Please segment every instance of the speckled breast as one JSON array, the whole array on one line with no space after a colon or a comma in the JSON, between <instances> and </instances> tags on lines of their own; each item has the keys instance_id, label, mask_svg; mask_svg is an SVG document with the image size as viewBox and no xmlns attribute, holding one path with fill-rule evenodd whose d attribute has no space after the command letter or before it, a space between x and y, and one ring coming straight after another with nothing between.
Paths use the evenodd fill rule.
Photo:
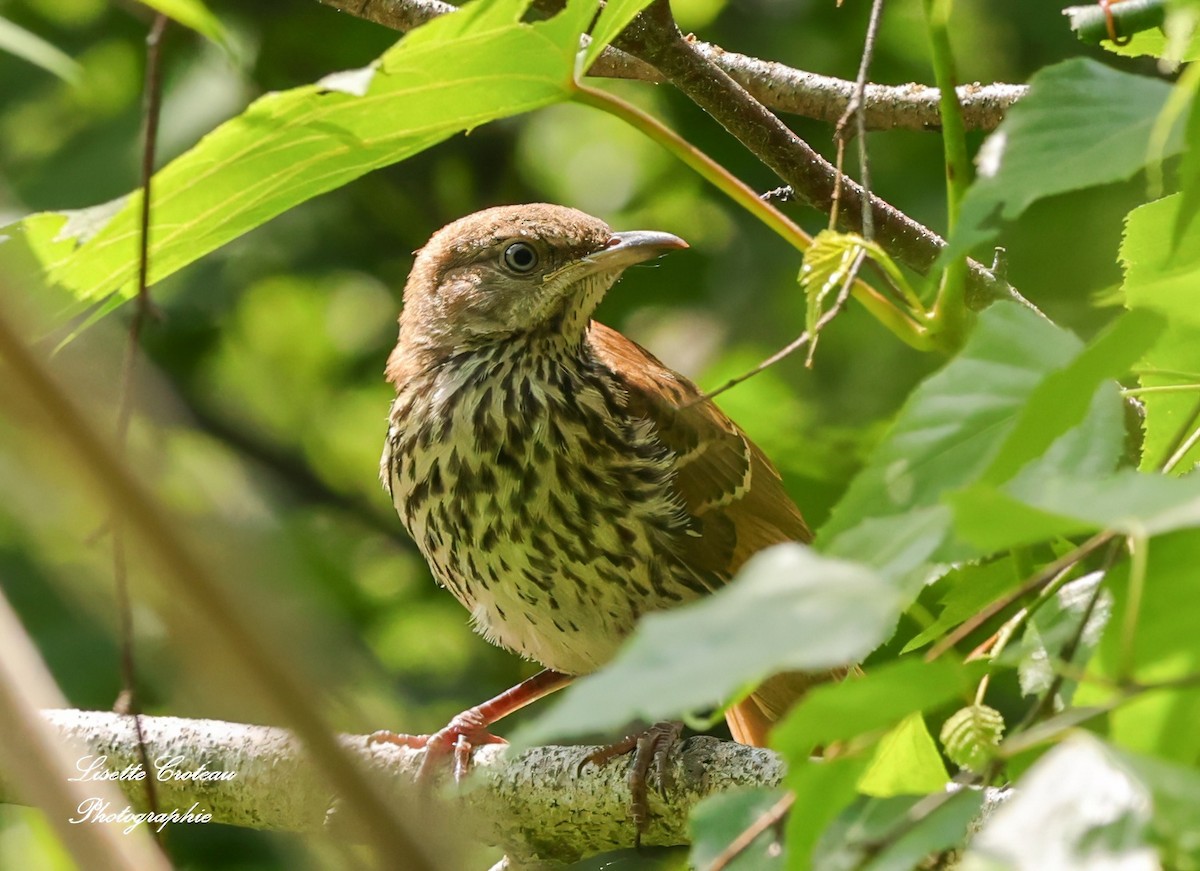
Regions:
<instances>
[{"instance_id":1,"label":"speckled breast","mask_svg":"<svg viewBox=\"0 0 1200 871\"><path fill-rule=\"evenodd\" d=\"M470 611L475 628L492 642L568 675L586 673L609 660L641 614L699 596L708 589L679 556L691 532L691 521L673 487L673 462L647 422L628 415L620 388L599 362L558 347L532 349L515 343L452 358L434 371L399 387L383 457L382 473L401 519L429 563L434 574Z\"/></svg>"}]
</instances>

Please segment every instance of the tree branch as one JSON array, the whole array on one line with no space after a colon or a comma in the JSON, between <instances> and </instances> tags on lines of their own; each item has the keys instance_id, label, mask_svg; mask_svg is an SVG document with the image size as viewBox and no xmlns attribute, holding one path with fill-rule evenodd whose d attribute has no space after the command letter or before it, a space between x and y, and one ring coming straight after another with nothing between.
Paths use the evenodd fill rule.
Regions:
<instances>
[{"instance_id":1,"label":"tree branch","mask_svg":"<svg viewBox=\"0 0 1200 871\"><path fill-rule=\"evenodd\" d=\"M618 47L655 65L678 88L784 180L805 203L829 215L838 178L836 169L730 77L696 51L693 41L680 35L667 0L654 0L614 42ZM940 236L873 194L870 200L877 241L894 257L923 275L930 270L946 244ZM998 299L1010 299L1032 307L1008 284L974 261L970 261L966 305L979 311ZM843 177L844 194L838 217L842 228L861 233L864 195L860 185Z\"/></svg>"},{"instance_id":2,"label":"tree branch","mask_svg":"<svg viewBox=\"0 0 1200 871\"><path fill-rule=\"evenodd\" d=\"M794 69L783 64L731 52L711 43L693 41L694 50L724 71L756 99L773 109L835 124L844 113L856 88L853 82ZM939 130L939 90L915 83L895 86L868 84L864 97L864 115L867 129ZM405 31L457 8L441 0L319 0L326 5L396 30ZM968 130L992 130L1000 123L1009 107L1028 91L1025 85L975 83L956 88ZM611 46L605 49L588 73L594 76L661 82L665 79L653 66Z\"/></svg>"},{"instance_id":3,"label":"tree branch","mask_svg":"<svg viewBox=\"0 0 1200 871\"><path fill-rule=\"evenodd\" d=\"M796 69L777 62L759 59L727 51L714 44L692 40L696 52L721 69L757 100L772 109L835 124L843 116L853 97L855 82ZM941 125L939 109L940 90L916 82L902 85L866 84L863 101L864 120L868 130L904 129L911 130L939 130ZM974 83L956 87L963 114L963 121L968 130L992 130L1000 123L1009 108L1026 94L1028 86L1002 83Z\"/></svg>"},{"instance_id":4,"label":"tree branch","mask_svg":"<svg viewBox=\"0 0 1200 871\"><path fill-rule=\"evenodd\" d=\"M632 846L635 837L627 779L629 757L619 757L602 766L580 765L594 747L541 747L511 757L506 747L488 746L475 752L471 784L452 793L443 814L455 830L466 829L482 842L503 847L515 868L551 868L595 853ZM175 776L156 775L161 812L191 813L193 825L210 813L212 822L276 831L320 832L354 838L355 828L292 733L280 728L167 717L142 718L148 754L157 771L166 764ZM785 768L775 753L703 736L685 740L670 756L671 785L664 796L650 790L652 815L642 841L650 846L688 843L687 822L691 809L706 796L738 787L779 785ZM93 773L138 771L137 737L128 719L114 713L48 709L42 717L61 738L87 747L77 764L81 771L94 764ZM345 753L382 779L384 793L403 803L411 798L424 752L383 744L369 745L362 736L341 736ZM130 802L129 815L140 813L144 791L139 780L117 780ZM16 784L0 783L0 802L17 802ZM231 776L224 779L178 779L200 771ZM120 813L124 808L108 806L104 813Z\"/></svg>"},{"instance_id":5,"label":"tree branch","mask_svg":"<svg viewBox=\"0 0 1200 871\"><path fill-rule=\"evenodd\" d=\"M735 55L680 35L666 0L656 0L612 43L618 50L606 50L590 72L616 75L606 64L615 63L625 77L640 77L643 70L655 72L651 80L660 81L662 75L714 118L787 183L805 203L828 215L837 178L836 169L799 137L723 69L724 65L747 76L747 83L762 88L766 82L780 84L770 71L788 68ZM940 236L874 195L869 201L878 224L876 238L894 257L922 274L929 271L946 243ZM327 5L399 30L409 29L456 8L440 0L320 0ZM975 261L970 261L966 303L971 310L981 310L999 299L1008 299L1033 308L1014 288ZM841 227L861 232L863 193L861 187L847 178L842 182L848 204L838 212ZM826 91L826 106L836 108L829 119L836 122L853 93L854 83L838 81L837 87ZM881 104L870 102L880 94L870 86L866 93L868 115L877 119ZM931 116L925 115L920 126L938 126L936 105ZM970 85L961 96L966 117L972 100ZM937 100L937 89L921 89L922 99ZM790 70L798 79L809 75Z\"/></svg>"}]
</instances>

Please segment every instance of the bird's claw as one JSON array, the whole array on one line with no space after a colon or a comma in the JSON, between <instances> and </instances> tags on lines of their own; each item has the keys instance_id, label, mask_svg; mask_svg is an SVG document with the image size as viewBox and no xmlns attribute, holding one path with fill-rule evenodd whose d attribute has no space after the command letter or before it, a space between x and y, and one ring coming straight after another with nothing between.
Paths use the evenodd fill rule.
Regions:
<instances>
[{"instance_id":1,"label":"bird's claw","mask_svg":"<svg viewBox=\"0 0 1200 871\"><path fill-rule=\"evenodd\" d=\"M682 722L660 722L641 732L604 747L589 755L578 766L577 774L588 764L602 765L612 759L632 752L628 781L631 797L631 813L636 829L635 846L639 847L649 819L648 793L649 777L652 767L658 784L658 793L665 799L674 785L669 764L669 754L676 744L682 732Z\"/></svg>"},{"instance_id":2,"label":"bird's claw","mask_svg":"<svg viewBox=\"0 0 1200 871\"><path fill-rule=\"evenodd\" d=\"M417 781L426 785L431 782L437 767L446 756L452 756L455 782L462 782L469 773L473 750L478 746L507 743L504 739L490 733L483 718L476 709L469 709L457 715L443 729L428 735L410 735L381 730L368 735L368 744L386 743L426 751L417 774Z\"/></svg>"}]
</instances>

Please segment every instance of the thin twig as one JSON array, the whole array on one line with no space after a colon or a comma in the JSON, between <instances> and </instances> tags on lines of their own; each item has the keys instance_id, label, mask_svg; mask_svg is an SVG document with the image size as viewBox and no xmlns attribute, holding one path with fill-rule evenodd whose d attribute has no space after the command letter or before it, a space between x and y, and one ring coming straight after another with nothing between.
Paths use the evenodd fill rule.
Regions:
<instances>
[{"instance_id":1,"label":"thin twig","mask_svg":"<svg viewBox=\"0 0 1200 871\"><path fill-rule=\"evenodd\" d=\"M1192 409L1182 422L1171 441L1168 449L1159 465L1160 470L1165 473L1170 473L1187 454L1200 438L1200 429L1193 430L1200 415L1200 400L1197 400Z\"/></svg>"},{"instance_id":2,"label":"thin twig","mask_svg":"<svg viewBox=\"0 0 1200 871\"><path fill-rule=\"evenodd\" d=\"M864 97L872 58L877 40L879 24L881 19L884 0L873 0L863 50L851 100L836 126L835 134L838 144L838 182L834 194L834 207L831 211L831 228L836 227L837 201L839 197L843 172L844 147L846 136L845 129L852 116L855 122L855 133L859 157L860 181L862 192L862 237L869 241L873 240L874 228L871 201L871 191L864 105Z\"/></svg>"},{"instance_id":3,"label":"thin twig","mask_svg":"<svg viewBox=\"0 0 1200 871\"><path fill-rule=\"evenodd\" d=\"M141 170L142 201L140 219L138 288L126 346L117 404L115 442L117 451L123 458L126 453L133 406L133 385L141 333L151 313L151 305L148 288L151 193L161 106L162 76L162 41L169 19L165 14L159 13L155 17L146 39L146 63L144 89L144 135ZM141 706L138 694L131 598L129 588L124 520L117 509L111 519L113 571L120 640L120 665L122 688L116 708L132 717L138 741L138 753L144 771L151 770L143 727ZM147 777L144 782L148 811L158 813L155 777ZM161 836L159 830L153 830L156 840Z\"/></svg>"},{"instance_id":4,"label":"thin twig","mask_svg":"<svg viewBox=\"0 0 1200 871\"><path fill-rule=\"evenodd\" d=\"M740 855L747 850L760 835L780 822L794 805L796 796L794 792L789 791L743 831L718 855L708 867L707 871L723 871Z\"/></svg>"},{"instance_id":5,"label":"thin twig","mask_svg":"<svg viewBox=\"0 0 1200 871\"><path fill-rule=\"evenodd\" d=\"M860 251L845 280L834 304L818 320L811 331L806 331L786 346L762 361L753 368L727 381L719 387L688 403L685 407L710 400L758 374L799 350L819 335L820 331L838 315L844 307L850 296L850 291L865 256L866 251Z\"/></svg>"},{"instance_id":6,"label":"thin twig","mask_svg":"<svg viewBox=\"0 0 1200 871\"><path fill-rule=\"evenodd\" d=\"M960 794L961 788L954 790L947 788L939 792L931 793L918 800L888 832L862 845L862 854L851 871L860 871L873 863L874 859L887 848L914 830L917 826Z\"/></svg>"},{"instance_id":7,"label":"thin twig","mask_svg":"<svg viewBox=\"0 0 1200 871\"><path fill-rule=\"evenodd\" d=\"M1121 630L1121 639L1117 670L1118 682L1123 683L1128 682L1132 677L1134 662L1134 646L1144 593L1148 559L1149 539L1145 535L1129 537L1130 566L1128 595Z\"/></svg>"},{"instance_id":8,"label":"thin twig","mask_svg":"<svg viewBox=\"0 0 1200 871\"><path fill-rule=\"evenodd\" d=\"M935 660L996 615L1024 596L1039 589L1055 580L1060 573L1076 564L1116 537L1116 533L1107 531L1094 536L1073 550L1044 567L1013 591L997 599L942 638L926 655L926 662Z\"/></svg>"},{"instance_id":9,"label":"thin twig","mask_svg":"<svg viewBox=\"0 0 1200 871\"><path fill-rule=\"evenodd\" d=\"M1059 652L1059 660L1065 664L1070 665L1082 642L1085 631L1104 588L1103 580L1111 569L1121 548L1121 540L1113 536L1101 570L1101 577L1095 586L1080 617L1077 627ZM1065 676L1061 670L1056 670L1053 680L1038 702L1026 715L1012 732L1016 734L1026 730L1038 722L1053 705L1053 701L1061 689Z\"/></svg>"}]
</instances>

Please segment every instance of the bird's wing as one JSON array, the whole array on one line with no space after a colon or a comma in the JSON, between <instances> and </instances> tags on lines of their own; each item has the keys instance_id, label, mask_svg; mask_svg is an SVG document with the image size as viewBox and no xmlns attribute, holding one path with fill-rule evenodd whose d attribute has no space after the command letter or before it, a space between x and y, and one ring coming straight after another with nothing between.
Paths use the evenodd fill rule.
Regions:
<instances>
[{"instance_id":1,"label":"bird's wing","mask_svg":"<svg viewBox=\"0 0 1200 871\"><path fill-rule=\"evenodd\" d=\"M727 580L752 554L768 546L785 541L808 541L812 536L799 511L785 491L778 472L762 452L713 402L704 399L694 384L665 366L647 351L610 328L594 322L588 338L598 359L610 370L626 391L629 411L652 422L660 439L678 456L675 483L689 513L697 522L698 539L685 557L699 570Z\"/></svg>"},{"instance_id":2,"label":"bird's wing","mask_svg":"<svg viewBox=\"0 0 1200 871\"><path fill-rule=\"evenodd\" d=\"M728 580L751 555L768 546L787 541L810 541L811 534L798 509L784 489L779 473L759 448L712 402L704 399L694 384L665 366L650 353L611 328L593 322L588 338L595 354L626 390L629 411L652 421L660 438L678 457L675 484L696 524L699 537L690 543L684 557L701 575ZM813 684L829 677L789 671L769 678L750 696L727 709L726 717L736 741L764 747L769 728Z\"/></svg>"}]
</instances>

